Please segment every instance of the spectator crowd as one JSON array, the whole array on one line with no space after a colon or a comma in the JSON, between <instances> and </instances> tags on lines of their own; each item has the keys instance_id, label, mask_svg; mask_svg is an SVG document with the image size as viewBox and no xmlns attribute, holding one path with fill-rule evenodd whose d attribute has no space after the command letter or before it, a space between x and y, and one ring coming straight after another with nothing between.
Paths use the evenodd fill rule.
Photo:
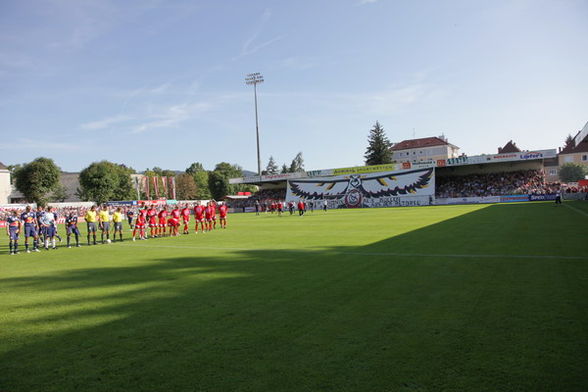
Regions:
<instances>
[{"instance_id":1,"label":"spectator crowd","mask_svg":"<svg viewBox=\"0 0 588 392\"><path fill-rule=\"evenodd\" d=\"M528 170L521 171L481 174L473 174L461 176L436 176L436 197L447 198L474 197L524 194L551 194L555 193L561 189L562 184L555 182L546 182L545 175L542 170Z\"/></svg>"}]
</instances>

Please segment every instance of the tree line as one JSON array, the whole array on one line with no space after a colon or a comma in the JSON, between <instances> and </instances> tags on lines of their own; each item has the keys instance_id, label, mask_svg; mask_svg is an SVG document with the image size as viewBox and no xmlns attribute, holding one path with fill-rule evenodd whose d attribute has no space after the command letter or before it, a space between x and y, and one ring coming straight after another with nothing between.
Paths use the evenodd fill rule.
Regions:
<instances>
[{"instance_id":1,"label":"tree line","mask_svg":"<svg viewBox=\"0 0 588 392\"><path fill-rule=\"evenodd\" d=\"M242 169L239 165L223 162L217 163L213 170L206 170L201 163L194 162L183 173L156 167L146 170L142 173L151 181L158 181L161 187L161 177L171 177L175 179L176 191L176 198L180 200L192 200L221 199L225 196L239 192L255 192L256 186L241 184L229 184L229 178L242 177ZM138 189L137 185L133 180L131 175L137 173L134 169L124 165L104 160L90 164L79 173L79 186L75 193L82 201L94 201L98 203L115 200L154 199L156 196L153 188L149 189L149 194L145 194L146 189ZM10 165L11 179L17 190L23 194L27 202L33 202L43 206L50 202L65 201L69 196L60 181L61 170L51 158L39 157L31 162L24 164Z\"/></svg>"},{"instance_id":2,"label":"tree line","mask_svg":"<svg viewBox=\"0 0 588 392\"><path fill-rule=\"evenodd\" d=\"M229 178L243 177L243 170L239 165L222 162L216 164L213 170L206 170L200 162L193 162L183 173L154 167L143 172L149 181L157 181L160 189L163 189L162 177L174 177L176 187L176 198L180 200L193 200L220 199L227 195L256 190L255 186L243 184L229 184ZM81 200L101 203L111 200L156 199L156 191L150 186L149 194L145 194L145 189L140 189L137 195L137 184L133 182L131 175L137 173L134 169L123 164L103 160L91 164L79 173L79 187L75 193ZM60 169L51 158L40 157L27 164L9 165L12 181L28 202L34 202L43 206L48 202L63 201L69 197L66 190L60 182ZM364 157L367 165L390 163L392 159L390 150L391 144L380 124L376 122L368 137L368 147ZM272 155L268 163L262 174L296 173L304 171L304 159L301 151L292 160L290 165L282 164L281 169Z\"/></svg>"}]
</instances>

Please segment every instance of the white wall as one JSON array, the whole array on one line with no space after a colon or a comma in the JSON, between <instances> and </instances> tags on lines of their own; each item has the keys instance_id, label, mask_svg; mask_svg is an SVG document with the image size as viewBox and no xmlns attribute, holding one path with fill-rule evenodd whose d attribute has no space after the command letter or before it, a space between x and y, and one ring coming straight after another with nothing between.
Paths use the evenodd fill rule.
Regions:
<instances>
[{"instance_id":1,"label":"white wall","mask_svg":"<svg viewBox=\"0 0 588 392\"><path fill-rule=\"evenodd\" d=\"M7 170L0 170L0 204L8 204L9 202L9 196L12 190L12 188L10 182L10 172Z\"/></svg>"}]
</instances>

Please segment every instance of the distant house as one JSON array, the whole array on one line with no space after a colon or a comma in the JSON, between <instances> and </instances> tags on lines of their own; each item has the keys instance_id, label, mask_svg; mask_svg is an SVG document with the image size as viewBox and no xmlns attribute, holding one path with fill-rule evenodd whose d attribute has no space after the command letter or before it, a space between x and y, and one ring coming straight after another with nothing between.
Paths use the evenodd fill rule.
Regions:
<instances>
[{"instance_id":1,"label":"distant house","mask_svg":"<svg viewBox=\"0 0 588 392\"><path fill-rule=\"evenodd\" d=\"M586 166L588 167L588 121L583 128L576 133L572 143L560 149L557 158L550 160L545 160L544 166L545 166L546 177L548 181L559 181L559 170L562 165L568 163L574 163Z\"/></svg>"},{"instance_id":2,"label":"distant house","mask_svg":"<svg viewBox=\"0 0 588 392\"><path fill-rule=\"evenodd\" d=\"M64 189L66 194L66 198L62 201L67 202L77 202L81 201L80 197L78 196L77 191L80 186L79 181L79 173L60 172L60 182ZM10 191L7 196L7 200L6 203L26 203L27 201L23 194L13 185L10 186Z\"/></svg>"},{"instance_id":3,"label":"distant house","mask_svg":"<svg viewBox=\"0 0 588 392\"><path fill-rule=\"evenodd\" d=\"M498 154L514 153L521 152L521 151L511 139L510 141L506 143L504 147L498 147Z\"/></svg>"},{"instance_id":4,"label":"distant house","mask_svg":"<svg viewBox=\"0 0 588 392\"><path fill-rule=\"evenodd\" d=\"M443 136L438 137L431 137L405 140L395 144L391 148L393 160L400 162L413 162L434 161L442 159L455 158L459 156L459 147L452 144Z\"/></svg>"}]
</instances>

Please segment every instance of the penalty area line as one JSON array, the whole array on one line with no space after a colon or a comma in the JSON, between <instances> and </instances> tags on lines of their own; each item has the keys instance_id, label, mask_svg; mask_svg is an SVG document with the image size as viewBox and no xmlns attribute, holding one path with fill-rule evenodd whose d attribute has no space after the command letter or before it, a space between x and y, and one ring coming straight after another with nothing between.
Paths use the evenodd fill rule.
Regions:
<instances>
[{"instance_id":1,"label":"penalty area line","mask_svg":"<svg viewBox=\"0 0 588 392\"><path fill-rule=\"evenodd\" d=\"M571 209L576 212L581 214L585 216L588 216L588 213L575 207L569 205L565 203L563 205L568 208Z\"/></svg>"},{"instance_id":2,"label":"penalty area line","mask_svg":"<svg viewBox=\"0 0 588 392\"><path fill-rule=\"evenodd\" d=\"M346 255L369 256L406 257L444 258L497 258L520 259L553 259L576 260L588 260L588 256L528 255L480 254L441 254L419 253L378 252L368 252L342 251L318 249L266 249L246 248L224 247L211 247L193 246L171 245L130 244L118 244L118 246L123 246L141 248L141 247L156 248L189 249L201 250L238 251L257 251L276 252L299 253L314 253L319 252L332 253Z\"/></svg>"}]
</instances>

